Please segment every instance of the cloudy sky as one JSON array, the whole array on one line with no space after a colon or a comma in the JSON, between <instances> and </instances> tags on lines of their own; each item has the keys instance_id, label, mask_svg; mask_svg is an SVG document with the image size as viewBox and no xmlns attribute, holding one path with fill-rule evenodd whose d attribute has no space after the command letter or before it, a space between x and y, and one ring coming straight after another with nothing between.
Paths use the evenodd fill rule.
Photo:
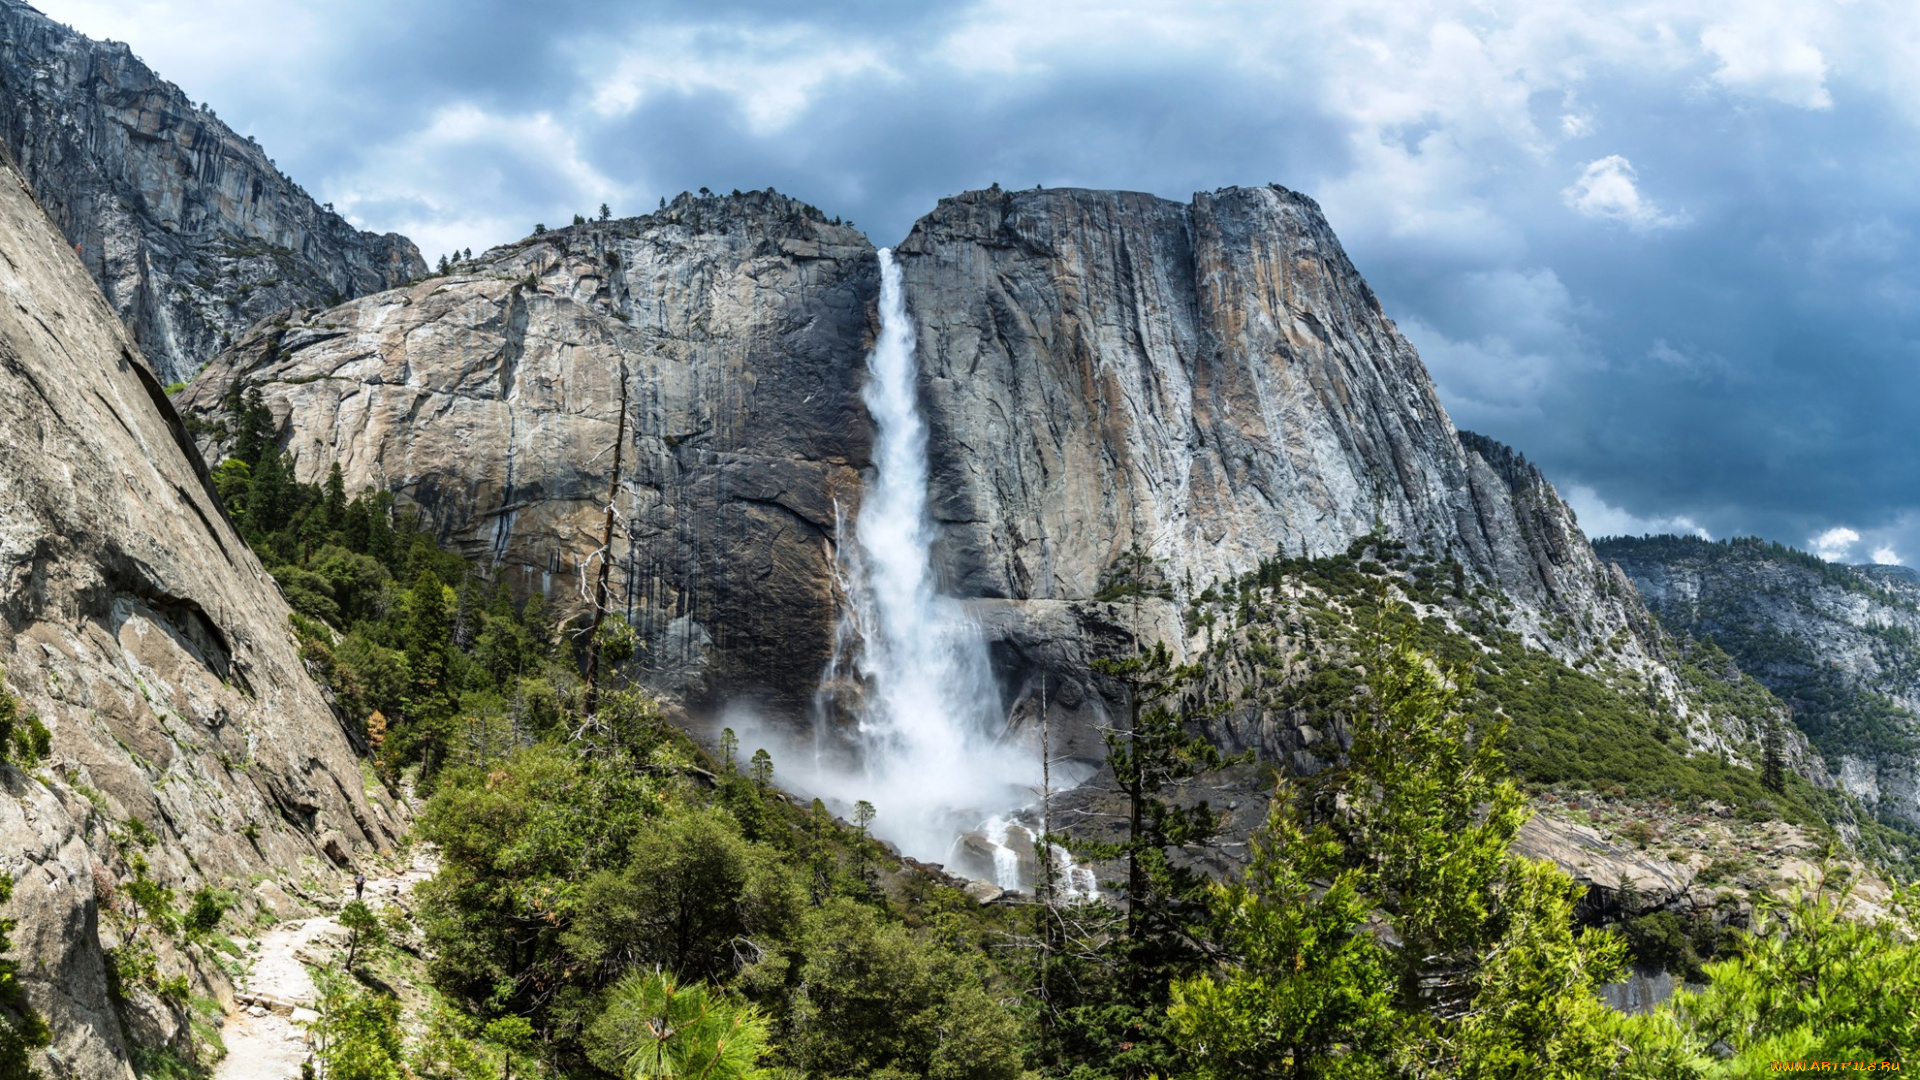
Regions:
<instances>
[{"instance_id":1,"label":"cloudy sky","mask_svg":"<svg viewBox=\"0 0 1920 1080\"><path fill-rule=\"evenodd\" d=\"M942 195L989 184L1120 187L1184 198L1197 189L1275 181L1313 195L1434 374L1456 423L1514 444L1545 467L1594 534L1651 530L1763 535L1841 559L1920 562L1920 458L1909 447L1920 411L1920 274L1911 248L1920 220L1920 5L1772 0L1245 0L924 3L658 2L439 0L41 0L41 9L91 35L119 40L265 147L295 179L366 227L404 231L428 253L494 244L605 203L635 213L680 190L776 187L855 221L881 244L897 240Z\"/></svg>"}]
</instances>

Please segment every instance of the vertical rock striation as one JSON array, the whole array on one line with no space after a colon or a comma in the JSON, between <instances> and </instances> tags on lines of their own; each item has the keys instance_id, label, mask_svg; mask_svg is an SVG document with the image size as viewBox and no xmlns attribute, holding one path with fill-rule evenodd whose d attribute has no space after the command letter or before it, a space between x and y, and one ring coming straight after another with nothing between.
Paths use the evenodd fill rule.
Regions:
<instances>
[{"instance_id":1,"label":"vertical rock striation","mask_svg":"<svg viewBox=\"0 0 1920 1080\"><path fill-rule=\"evenodd\" d=\"M151 1045L181 1037L185 1013L136 985L118 1010L109 1000L102 952L120 933L99 906L128 876L136 819L157 837L144 852L156 881L183 894L205 884L248 890L255 874L291 878L390 839L395 831L384 803L370 799L347 737L303 667L287 628L288 608L208 491L187 433L127 334L16 171L0 167L0 475L0 663L7 684L51 731L51 757L32 773L0 764L0 869L15 881L11 910L28 998L55 1032L43 1070L58 1080L130 1076L126 1035ZM193 972L194 994L224 996L226 977L211 966ZM160 958L174 972L195 962L162 941Z\"/></svg>"},{"instance_id":2,"label":"vertical rock striation","mask_svg":"<svg viewBox=\"0 0 1920 1080\"><path fill-rule=\"evenodd\" d=\"M1073 643L1132 633L1097 602L1136 551L1150 558L1167 591L1181 599L1276 555L1331 555L1376 530L1437 558L1451 558L1514 604L1514 625L1532 644L1570 659L1620 639L1632 665L1655 668L1630 592L1597 560L1549 483L1517 453L1453 428L1414 349L1395 328L1310 199L1276 186L1203 192L1184 205L1143 194L1069 189L973 192L942 201L898 248L917 322L933 450L935 513L946 528L942 562L955 590L972 598L1003 641L1005 664L1069 677L1087 658ZM1173 603L1148 613L1154 636L1181 638Z\"/></svg>"},{"instance_id":3,"label":"vertical rock striation","mask_svg":"<svg viewBox=\"0 0 1920 1080\"><path fill-rule=\"evenodd\" d=\"M236 381L250 380L281 420L300 478L317 481L337 461L351 489L370 484L402 494L465 552L505 569L522 588L578 605L582 568L599 546L623 385L629 416L617 508L623 523L612 552L619 605L647 644L640 658L655 685L697 703L745 696L793 715L804 711L831 653L836 605L832 546L838 513L854 509L869 452L870 426L859 396L877 286L877 256L861 234L826 222L817 210L769 191L724 197L683 196L654 215L554 230L490 252L452 273L279 326L263 326L216 360L183 398L183 408L212 419Z\"/></svg>"},{"instance_id":4,"label":"vertical rock striation","mask_svg":"<svg viewBox=\"0 0 1920 1080\"><path fill-rule=\"evenodd\" d=\"M1122 613L1105 599L1137 549L1177 600L1276 554L1330 554L1377 530L1444 559L1508 598L1514 630L1569 660L1605 646L1666 681L1631 590L1596 559L1552 487L1517 453L1453 429L1414 351L1384 314L1311 200L1274 186L1203 193L1186 205L1128 192L974 192L943 201L898 248L919 339L922 404L931 431L932 511L944 531L935 559L949 589L971 602L997 643L1001 673L1016 699L1035 672L1061 675L1066 707L1085 701L1088 654L1133 634L1182 640L1176 600L1154 600ZM615 574L656 686L708 705L741 693L802 716L833 646L835 515L854 509L871 434L859 393L873 325L877 260L865 238L773 193L681 198L649 217L558 229L488 253L451 274L257 330L215 361L183 398L183 408L211 420L241 379L260 387L305 480L340 462L349 481L402 492L449 538L555 596L577 595L578 567L597 548L623 370L631 423Z\"/></svg>"},{"instance_id":5,"label":"vertical rock striation","mask_svg":"<svg viewBox=\"0 0 1920 1080\"><path fill-rule=\"evenodd\" d=\"M0 139L164 382L185 381L226 343L261 318L289 307L334 303L425 275L426 267L414 245L403 236L359 231L281 174L254 140L240 136L137 59L126 45L89 40L16 0L0 0Z\"/></svg>"}]
</instances>

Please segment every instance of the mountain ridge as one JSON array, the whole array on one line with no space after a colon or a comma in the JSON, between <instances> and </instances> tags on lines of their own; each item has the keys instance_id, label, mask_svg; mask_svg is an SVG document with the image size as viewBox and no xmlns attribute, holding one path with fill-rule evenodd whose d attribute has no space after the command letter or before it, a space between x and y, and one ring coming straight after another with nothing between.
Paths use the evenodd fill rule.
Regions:
<instances>
[{"instance_id":1,"label":"mountain ridge","mask_svg":"<svg viewBox=\"0 0 1920 1080\"><path fill-rule=\"evenodd\" d=\"M359 231L282 174L256 142L238 134L140 61L125 44L94 41L59 24L20 0L0 0L0 91L10 106L0 117L0 137L52 220L69 241L164 383L186 381L218 350L256 321L290 307L336 302L424 276L427 267L412 242L396 234Z\"/></svg>"}]
</instances>

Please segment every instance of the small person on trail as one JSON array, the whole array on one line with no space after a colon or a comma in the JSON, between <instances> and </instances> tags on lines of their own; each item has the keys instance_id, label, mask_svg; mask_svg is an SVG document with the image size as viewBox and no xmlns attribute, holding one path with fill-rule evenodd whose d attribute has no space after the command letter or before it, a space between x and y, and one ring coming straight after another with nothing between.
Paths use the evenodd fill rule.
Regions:
<instances>
[{"instance_id":1,"label":"small person on trail","mask_svg":"<svg viewBox=\"0 0 1920 1080\"><path fill-rule=\"evenodd\" d=\"M364 874L360 873L356 873L354 881L356 900L361 900L366 882Z\"/></svg>"}]
</instances>

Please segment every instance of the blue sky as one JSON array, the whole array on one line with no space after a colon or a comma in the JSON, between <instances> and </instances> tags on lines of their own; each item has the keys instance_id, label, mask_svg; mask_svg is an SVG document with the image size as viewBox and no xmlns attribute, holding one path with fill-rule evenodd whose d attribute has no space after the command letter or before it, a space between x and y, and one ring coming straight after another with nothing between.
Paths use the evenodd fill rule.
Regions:
<instances>
[{"instance_id":1,"label":"blue sky","mask_svg":"<svg viewBox=\"0 0 1920 1080\"><path fill-rule=\"evenodd\" d=\"M1909 448L1920 411L1920 182L1920 5L1878 2L1377 0L1044 3L547 3L240 0L42 0L41 9L93 36L128 41L142 58L266 147L285 171L363 226L406 232L429 254L496 243L609 202L617 213L641 212L680 190L777 187L851 219L885 245L943 195L989 184L1132 188L1183 199L1197 189L1274 181L1313 195L1432 372L1456 423L1511 443L1543 465L1593 534L1661 530L1763 535L1849 561L1920 559L1920 457Z\"/></svg>"}]
</instances>

